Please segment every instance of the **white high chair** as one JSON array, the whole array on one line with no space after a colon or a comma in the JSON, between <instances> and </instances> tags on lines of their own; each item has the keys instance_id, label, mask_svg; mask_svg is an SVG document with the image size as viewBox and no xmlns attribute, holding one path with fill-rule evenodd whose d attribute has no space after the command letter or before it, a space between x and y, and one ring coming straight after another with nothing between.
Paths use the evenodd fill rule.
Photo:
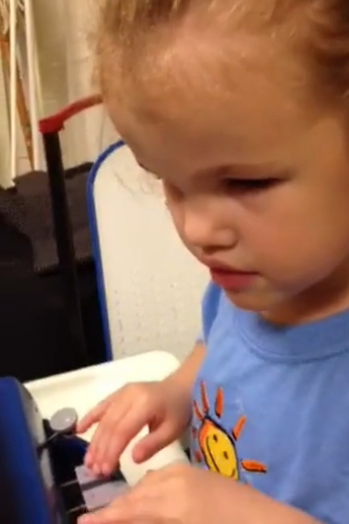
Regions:
<instances>
[{"instance_id":1,"label":"white high chair","mask_svg":"<svg viewBox=\"0 0 349 524\"><path fill-rule=\"evenodd\" d=\"M88 204L94 254L96 262L100 299L109 358L140 353L151 350L168 351L180 359L191 350L200 329L200 302L208 279L207 272L194 260L181 243L173 226L159 185L138 166L129 148L120 142L108 149L97 161L91 173L88 188Z\"/></svg>"},{"instance_id":2,"label":"white high chair","mask_svg":"<svg viewBox=\"0 0 349 524\"><path fill-rule=\"evenodd\" d=\"M108 149L97 161L92 170L88 186L88 201L93 247L107 348L106 363L101 365L34 382L26 385L36 400L43 417L49 418L61 407L74 407L80 416L109 394L129 382L162 380L178 367L180 358L190 351L198 333L200 324L200 300L207 281L206 272L200 267L182 245L173 227L159 188L153 187L148 178L137 165L129 149L121 141ZM130 484L136 483L146 471L160 467L176 460L187 460L178 441L164 449L145 464L135 466L131 457L131 444L120 459L122 471ZM84 437L89 441L93 432L88 432Z\"/></svg>"}]
</instances>

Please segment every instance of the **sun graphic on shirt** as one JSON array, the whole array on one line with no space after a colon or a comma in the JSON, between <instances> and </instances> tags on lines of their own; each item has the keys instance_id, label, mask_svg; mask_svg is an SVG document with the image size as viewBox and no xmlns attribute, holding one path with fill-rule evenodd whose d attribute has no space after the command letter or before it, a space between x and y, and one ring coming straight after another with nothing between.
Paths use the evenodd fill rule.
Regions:
<instances>
[{"instance_id":1,"label":"sun graphic on shirt","mask_svg":"<svg viewBox=\"0 0 349 524\"><path fill-rule=\"evenodd\" d=\"M205 462L208 468L212 471L239 481L240 479L241 470L252 473L266 473L267 469L265 465L254 460L239 460L237 452L236 445L247 421L246 417L241 417L229 434L224 428L210 416L210 407L207 396L205 385L201 382L200 387L200 392L202 408L200 409L196 401L194 401L193 408L194 414L200 424L198 429L193 428L193 436L196 438L199 448L195 453L195 460L199 463ZM219 422L224 412L224 400L222 388L218 388L216 395L214 409L215 417Z\"/></svg>"}]
</instances>

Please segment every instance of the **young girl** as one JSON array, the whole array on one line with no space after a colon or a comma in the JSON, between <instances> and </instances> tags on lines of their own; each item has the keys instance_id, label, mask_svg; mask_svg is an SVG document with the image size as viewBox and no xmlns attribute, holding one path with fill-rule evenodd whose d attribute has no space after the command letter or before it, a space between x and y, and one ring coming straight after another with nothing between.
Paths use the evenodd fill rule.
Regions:
<instances>
[{"instance_id":1,"label":"young girl","mask_svg":"<svg viewBox=\"0 0 349 524\"><path fill-rule=\"evenodd\" d=\"M170 214L183 243L210 272L212 280L202 303L203 333L193 352L176 373L161 383L131 385L107 399L80 422L79 432L98 424L86 461L97 473L110 474L126 444L147 423L151 433L134 448L134 459L141 462L179 436L190 422L192 430L192 460L197 466L173 466L151 473L115 505L80 520L87 524L129 523L226 524L349 524L349 0L108 0L103 8L98 47L98 61L101 86L112 120L140 164L162 181Z\"/></svg>"}]
</instances>

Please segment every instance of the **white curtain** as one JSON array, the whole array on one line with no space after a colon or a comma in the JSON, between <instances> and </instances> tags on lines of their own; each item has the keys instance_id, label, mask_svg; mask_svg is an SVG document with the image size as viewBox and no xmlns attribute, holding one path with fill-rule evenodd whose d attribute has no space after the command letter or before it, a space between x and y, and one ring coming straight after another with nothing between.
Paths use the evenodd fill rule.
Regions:
<instances>
[{"instance_id":1,"label":"white curtain","mask_svg":"<svg viewBox=\"0 0 349 524\"><path fill-rule=\"evenodd\" d=\"M92 77L93 59L90 36L94 29L97 0L34 0L33 5L41 86L41 116L48 116L58 111L70 103L96 92L98 86L94 85ZM118 137L106 116L103 107L98 107L87 111L73 119L62 133L61 138L65 166L70 167L86 161L93 161L100 152L111 142ZM0 185L8 185L9 167L9 133L8 133L6 100L2 76L0 70L0 117L1 121L0 132ZM18 175L22 175L29 169L22 137L18 136Z\"/></svg>"},{"instance_id":2,"label":"white curtain","mask_svg":"<svg viewBox=\"0 0 349 524\"><path fill-rule=\"evenodd\" d=\"M4 69L0 68L0 185L5 187L9 186L11 182L10 171L10 146L9 123L9 116L7 108L7 99L4 81L3 70Z\"/></svg>"},{"instance_id":3,"label":"white curtain","mask_svg":"<svg viewBox=\"0 0 349 524\"><path fill-rule=\"evenodd\" d=\"M44 0L35 0L38 37L44 99L44 110L46 115L54 113L67 104L87 96L96 92L99 86L93 85L93 51L90 37L93 32L98 0L58 0L51 2ZM87 161L93 161L106 145L116 138L116 133L111 129L111 125L107 119L103 107L98 107L87 111L72 120L67 126L66 131L62 133L62 144L64 151L64 160L67 167ZM50 19L52 23L46 23Z\"/></svg>"}]
</instances>

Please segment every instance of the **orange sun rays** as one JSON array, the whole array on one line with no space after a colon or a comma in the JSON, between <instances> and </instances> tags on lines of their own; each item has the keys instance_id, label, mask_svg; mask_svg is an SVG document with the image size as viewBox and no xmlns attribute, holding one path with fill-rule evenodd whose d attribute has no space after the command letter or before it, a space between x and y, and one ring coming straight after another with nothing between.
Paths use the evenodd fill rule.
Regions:
<instances>
[{"instance_id":1,"label":"orange sun rays","mask_svg":"<svg viewBox=\"0 0 349 524\"><path fill-rule=\"evenodd\" d=\"M210 406L205 385L202 381L200 384L200 397L202 409L201 411L198 404L195 400L193 403L193 411L196 418L200 423L202 427L208 419L213 422L209 414L210 412ZM263 464L254 460L240 460L239 463L242 469L251 473L267 473L267 467ZM230 435L226 434L231 437L232 445L234 448L241 435L244 428L247 422L246 416L241 416L235 426L231 431ZM222 417L224 412L224 396L222 388L218 388L215 399L214 410L215 415L219 421ZM198 463L203 463L203 458L202 453L197 450L194 453L195 458ZM198 430L196 428L192 428L192 435L195 439L198 434Z\"/></svg>"}]
</instances>

